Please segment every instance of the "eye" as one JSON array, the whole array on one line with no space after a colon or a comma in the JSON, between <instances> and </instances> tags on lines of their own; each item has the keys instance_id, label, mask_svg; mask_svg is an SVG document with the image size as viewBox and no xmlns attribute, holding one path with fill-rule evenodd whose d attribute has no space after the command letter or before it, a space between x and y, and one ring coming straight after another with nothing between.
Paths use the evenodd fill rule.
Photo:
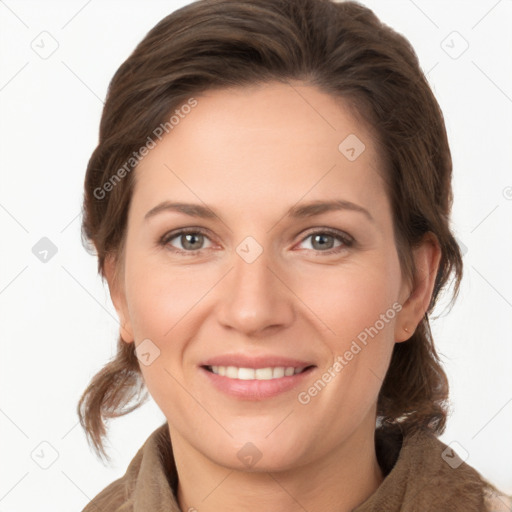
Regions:
<instances>
[{"instance_id":1,"label":"eye","mask_svg":"<svg viewBox=\"0 0 512 512\"><path fill-rule=\"evenodd\" d=\"M308 234L305 238L303 238L301 243L304 243L306 240L311 239L310 248L306 249L312 250L326 254L336 253L352 246L355 240L347 234L329 229L322 229ZM335 244L336 241L340 242L336 247Z\"/></svg>"},{"instance_id":2,"label":"eye","mask_svg":"<svg viewBox=\"0 0 512 512\"><path fill-rule=\"evenodd\" d=\"M198 254L204 249L211 248L212 245L208 236L202 229L196 228L186 228L179 230L164 234L159 241L160 245L168 248L174 252L192 256ZM307 250L312 250L323 255L338 253L350 247L354 244L354 239L350 236L342 232L328 228L324 228L310 233L302 239L301 243L311 239L310 248L306 247ZM209 241L211 245L204 246L205 241ZM174 244L178 243L178 247ZM338 245L335 245L337 240Z\"/></svg>"},{"instance_id":3,"label":"eye","mask_svg":"<svg viewBox=\"0 0 512 512\"><path fill-rule=\"evenodd\" d=\"M188 253L193 255L211 246L203 247L204 241L209 239L204 232L198 229L184 229L165 234L160 240L160 244L164 246L170 246L171 250L180 253ZM176 240L180 247L177 247L170 242Z\"/></svg>"}]
</instances>

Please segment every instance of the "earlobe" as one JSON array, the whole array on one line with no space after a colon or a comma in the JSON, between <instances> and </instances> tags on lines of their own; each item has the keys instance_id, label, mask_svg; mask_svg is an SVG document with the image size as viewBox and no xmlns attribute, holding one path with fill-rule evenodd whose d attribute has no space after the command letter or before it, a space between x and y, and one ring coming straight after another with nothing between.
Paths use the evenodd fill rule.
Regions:
<instances>
[{"instance_id":1,"label":"earlobe","mask_svg":"<svg viewBox=\"0 0 512 512\"><path fill-rule=\"evenodd\" d=\"M124 342L127 343L133 343L134 341L134 337L132 331L131 326L128 321L127 323L121 323L120 326L120 335Z\"/></svg>"},{"instance_id":2,"label":"earlobe","mask_svg":"<svg viewBox=\"0 0 512 512\"><path fill-rule=\"evenodd\" d=\"M111 299L119 318L120 337L127 343L132 343L134 339L125 296L124 287L121 282L122 276L119 275L117 271L117 263L114 255L107 255L104 262L104 274L108 284Z\"/></svg>"},{"instance_id":3,"label":"earlobe","mask_svg":"<svg viewBox=\"0 0 512 512\"><path fill-rule=\"evenodd\" d=\"M411 327L409 323L408 326L404 326L403 323L398 320L395 326L395 343L400 343L409 340L414 333L415 329L415 326Z\"/></svg>"}]
</instances>

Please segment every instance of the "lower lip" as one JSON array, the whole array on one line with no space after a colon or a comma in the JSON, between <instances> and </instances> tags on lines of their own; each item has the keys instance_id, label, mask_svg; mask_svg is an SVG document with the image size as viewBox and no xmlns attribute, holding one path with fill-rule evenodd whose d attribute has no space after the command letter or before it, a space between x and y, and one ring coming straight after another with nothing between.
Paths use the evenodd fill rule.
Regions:
<instances>
[{"instance_id":1,"label":"lower lip","mask_svg":"<svg viewBox=\"0 0 512 512\"><path fill-rule=\"evenodd\" d=\"M316 367L310 367L301 373L274 379L266 380L247 380L235 379L219 375L209 371L205 367L200 367L200 369L218 390L231 396L248 400L261 400L273 397L290 390L300 385L304 380Z\"/></svg>"}]
</instances>

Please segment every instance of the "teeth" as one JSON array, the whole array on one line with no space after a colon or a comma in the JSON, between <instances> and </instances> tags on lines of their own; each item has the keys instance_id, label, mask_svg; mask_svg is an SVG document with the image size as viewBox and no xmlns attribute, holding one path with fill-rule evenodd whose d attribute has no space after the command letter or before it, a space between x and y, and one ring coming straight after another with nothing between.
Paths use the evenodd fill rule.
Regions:
<instances>
[{"instance_id":1,"label":"teeth","mask_svg":"<svg viewBox=\"0 0 512 512\"><path fill-rule=\"evenodd\" d=\"M279 378L286 376L291 376L302 372L305 367L300 367L296 368L292 367L272 367L253 369L255 368L240 368L232 366L210 366L213 373L230 378L242 380L269 380Z\"/></svg>"}]
</instances>

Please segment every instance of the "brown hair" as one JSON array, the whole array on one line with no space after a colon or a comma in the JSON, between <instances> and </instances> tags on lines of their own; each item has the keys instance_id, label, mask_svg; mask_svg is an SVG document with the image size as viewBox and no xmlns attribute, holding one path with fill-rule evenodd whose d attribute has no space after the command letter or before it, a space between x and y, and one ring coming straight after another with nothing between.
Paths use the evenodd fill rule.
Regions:
<instances>
[{"instance_id":1,"label":"brown hair","mask_svg":"<svg viewBox=\"0 0 512 512\"><path fill-rule=\"evenodd\" d=\"M389 428L406 432L421 428L440 434L444 429L447 412L448 383L433 344L428 316L453 272L455 277L451 305L457 296L462 275L462 256L448 225L452 199L451 179L452 164L443 115L423 73L414 50L405 38L381 22L371 10L355 2L335 2L331 0L201 0L181 8L162 20L149 32L115 74L110 83L100 125L99 142L89 161L86 173L82 231L84 243L93 242L98 258L98 271L104 277L105 257L114 256L118 273L123 261L123 246L136 163L130 156L144 145L155 128L168 120L170 114L193 96L214 88L237 87L258 83L300 81L342 99L373 133L380 153L393 213L395 240L403 274L414 279L412 250L428 232L434 233L443 252L429 308L412 336L407 342L395 344L390 365L378 399L379 430ZM133 343L127 344L119 337L117 354L91 381L78 403L78 418L97 454L108 458L104 449L105 420L126 414L141 405L148 397L140 370ZM124 167L125 171L119 180L119 170Z\"/></svg>"}]
</instances>

